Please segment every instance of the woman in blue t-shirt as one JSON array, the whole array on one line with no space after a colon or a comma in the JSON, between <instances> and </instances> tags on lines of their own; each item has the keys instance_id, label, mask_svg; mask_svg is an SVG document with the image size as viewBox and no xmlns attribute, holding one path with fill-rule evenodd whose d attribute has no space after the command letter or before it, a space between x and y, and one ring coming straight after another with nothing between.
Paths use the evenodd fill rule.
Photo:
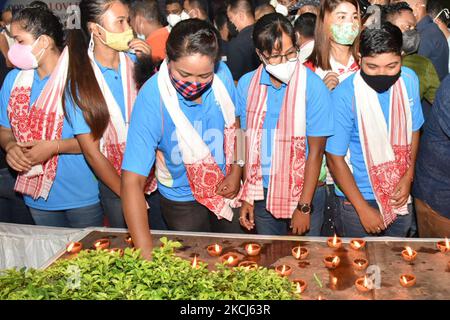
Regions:
<instances>
[{"instance_id":1,"label":"woman in blue t-shirt","mask_svg":"<svg viewBox=\"0 0 450 320\"><path fill-rule=\"evenodd\" d=\"M125 228L126 224L123 216L120 189L121 164L125 147L131 111L133 107L137 89L137 85L134 79L137 60L142 61L150 55L150 48L144 41L134 38L133 31L129 24L129 7L125 0L110 0L88 1L83 0L79 3L81 22L81 27L70 31L68 37L68 45L70 53L70 60L68 77L70 84L70 93L77 92L73 97L77 107L74 111L77 115L73 120L74 133L88 162L99 179L100 194L101 202L108 220L109 226L116 228ZM165 225L162 219L158 218L158 199L156 193L156 198L152 195L149 200L152 211L152 228L165 229ZM152 73L154 69L150 69L147 73ZM148 192L153 191L148 188Z\"/></svg>"},{"instance_id":2,"label":"woman in blue t-shirt","mask_svg":"<svg viewBox=\"0 0 450 320\"><path fill-rule=\"evenodd\" d=\"M73 102L69 99L64 100L64 90L67 66L67 51L63 44L63 27L59 20L50 10L34 7L28 7L15 14L11 26L11 32L16 40L9 52L9 58L16 68L7 75L0 93L0 145L5 151L7 161L11 168L19 173L16 183L15 190L23 194L35 222L39 225L79 228L102 225L102 209L99 202L98 182L85 161L78 143L75 138L69 115L64 116L64 107L69 108Z\"/></svg>"}]
</instances>

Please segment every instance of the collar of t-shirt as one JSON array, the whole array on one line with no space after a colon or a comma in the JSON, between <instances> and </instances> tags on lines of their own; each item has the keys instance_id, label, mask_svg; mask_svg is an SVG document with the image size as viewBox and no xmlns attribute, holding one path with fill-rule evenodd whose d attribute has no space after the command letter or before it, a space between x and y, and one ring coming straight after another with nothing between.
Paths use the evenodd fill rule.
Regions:
<instances>
[{"instance_id":1,"label":"collar of t-shirt","mask_svg":"<svg viewBox=\"0 0 450 320\"><path fill-rule=\"evenodd\" d=\"M261 75L260 84L273 87L276 90L281 90L281 89L286 87L287 86L286 84L282 82L280 87L277 88L272 82L270 78L270 74L267 72L265 68L264 68Z\"/></svg>"}]
</instances>

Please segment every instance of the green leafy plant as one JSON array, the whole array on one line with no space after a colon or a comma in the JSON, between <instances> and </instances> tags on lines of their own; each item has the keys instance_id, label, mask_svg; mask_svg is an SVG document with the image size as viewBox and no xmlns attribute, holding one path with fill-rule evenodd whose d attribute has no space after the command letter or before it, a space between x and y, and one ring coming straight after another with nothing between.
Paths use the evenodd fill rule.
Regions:
<instances>
[{"instance_id":1,"label":"green leafy plant","mask_svg":"<svg viewBox=\"0 0 450 320\"><path fill-rule=\"evenodd\" d=\"M175 300L180 299L203 300L236 300L240 299L261 300L284 300L297 299L293 285L288 279L279 276L272 270L261 267L255 270L247 270L243 267L229 268L222 264L216 264L216 270L211 272L200 263L201 268L192 268L191 263L176 256L174 251L182 246L179 242L170 241L166 238L161 238L162 246L154 250L151 261L143 260L140 255L140 251L126 248L122 257L119 252L99 251L83 251L73 260L59 260L46 270L11 269L0 272L0 299L27 300L129 300Z\"/></svg>"}]
</instances>

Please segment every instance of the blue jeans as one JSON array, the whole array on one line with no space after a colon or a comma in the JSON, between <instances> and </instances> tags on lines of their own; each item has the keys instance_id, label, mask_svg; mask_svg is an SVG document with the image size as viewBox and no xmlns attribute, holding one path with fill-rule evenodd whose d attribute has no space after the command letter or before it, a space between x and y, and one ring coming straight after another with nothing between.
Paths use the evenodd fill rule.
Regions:
<instances>
[{"instance_id":1,"label":"blue jeans","mask_svg":"<svg viewBox=\"0 0 450 320\"><path fill-rule=\"evenodd\" d=\"M109 226L112 228L127 228L126 222L124 216L121 199L111 190L107 186L100 182L99 185L101 203L109 222ZM161 214L160 203L160 193L156 191L150 195L146 197L147 202L150 206L149 219L150 226L152 230L167 230L167 226L165 221Z\"/></svg>"},{"instance_id":2,"label":"blue jeans","mask_svg":"<svg viewBox=\"0 0 450 320\"><path fill-rule=\"evenodd\" d=\"M27 207L24 202L22 195L15 192L14 187L16 178L13 175L8 168L0 169L0 222L8 223L25 224L33 225L35 224L31 215Z\"/></svg>"},{"instance_id":3,"label":"blue jeans","mask_svg":"<svg viewBox=\"0 0 450 320\"><path fill-rule=\"evenodd\" d=\"M103 225L103 211L100 203L98 203L90 206L60 211L46 211L30 208L30 211L36 224L42 226L73 228L102 227Z\"/></svg>"},{"instance_id":4,"label":"blue jeans","mask_svg":"<svg viewBox=\"0 0 450 320\"><path fill-rule=\"evenodd\" d=\"M412 224L412 205L408 205L409 214L402 216L398 216L396 220L385 230L378 234L370 234L366 232L354 207L347 199L340 197L336 197L336 215L335 220L337 233L343 237L353 237L358 238L362 237L375 236L400 237L407 237ZM378 209L377 201L367 201L370 206L376 209Z\"/></svg>"},{"instance_id":5,"label":"blue jeans","mask_svg":"<svg viewBox=\"0 0 450 320\"><path fill-rule=\"evenodd\" d=\"M254 210L256 233L264 235L287 235L289 230L290 219L277 219L269 212L266 209L267 189L264 189L264 194L265 200L255 202ZM326 200L326 189L324 185L316 190L312 204L313 210L311 214L310 227L309 231L304 236L320 236L323 223Z\"/></svg>"}]
</instances>

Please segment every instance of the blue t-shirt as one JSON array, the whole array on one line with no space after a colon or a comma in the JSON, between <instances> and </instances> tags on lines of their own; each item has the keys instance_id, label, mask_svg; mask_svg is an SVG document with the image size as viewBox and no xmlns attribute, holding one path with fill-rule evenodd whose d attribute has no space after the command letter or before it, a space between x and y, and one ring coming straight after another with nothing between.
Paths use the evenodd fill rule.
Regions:
<instances>
[{"instance_id":1,"label":"blue t-shirt","mask_svg":"<svg viewBox=\"0 0 450 320\"><path fill-rule=\"evenodd\" d=\"M179 148L174 124L161 98L158 86L158 73L144 84L139 93L134 106L129 129L126 149L123 162L122 169L144 176L148 176L155 162L156 150L160 151L163 155L170 177L158 178L158 187L161 195L170 200L182 202L194 200L184 166ZM178 94L180 108L208 146L219 167L225 172L225 157L223 147L224 142L223 135L225 124L220 107L211 88L202 94L202 103L198 104L192 101L188 101ZM235 101L235 88L231 73L225 64L221 62L215 75L220 78L229 92L231 99Z\"/></svg>"},{"instance_id":2,"label":"blue t-shirt","mask_svg":"<svg viewBox=\"0 0 450 320\"><path fill-rule=\"evenodd\" d=\"M306 69L307 73L306 96L306 135L313 137L328 137L334 134L334 119L329 91L320 78L310 70ZM272 149L274 141L274 135L276 130L279 117L287 86L284 82L278 89L271 82L269 73L264 69L261 76L260 83L267 86L267 110L263 128L261 151L261 163L263 175L263 186L268 189L270 178L270 173L272 158ZM240 119L242 129L246 129L247 99L249 92L249 87L252 79L256 71L253 71L243 76L238 82L237 91L237 115Z\"/></svg>"},{"instance_id":3,"label":"blue t-shirt","mask_svg":"<svg viewBox=\"0 0 450 320\"><path fill-rule=\"evenodd\" d=\"M126 110L124 94L121 74L120 69L120 62L118 69L114 69L102 66L98 61L96 61L111 92L120 108L123 120L126 121ZM68 110L71 114L72 125L75 135L86 134L91 133L91 129L85 120L83 114L78 106L74 105L76 110ZM133 62L136 62L136 56L132 54L127 54Z\"/></svg>"},{"instance_id":4,"label":"blue t-shirt","mask_svg":"<svg viewBox=\"0 0 450 320\"><path fill-rule=\"evenodd\" d=\"M354 87L354 78L355 74L353 74L336 88L331 95L334 104L335 112L335 126L336 134L327 141L326 152L339 156L345 156L350 148L350 162L353 169L353 175L356 183L365 200L375 200L372 188L369 180L360 142L357 116L356 111ZM410 68L402 67L402 71L401 76L405 84L410 103L412 116L412 128L414 132L419 130L424 122L419 90L419 81L416 74ZM391 89L383 93L377 95L387 124L389 124L390 100L390 95ZM341 197L345 195L337 189L336 194Z\"/></svg>"},{"instance_id":5,"label":"blue t-shirt","mask_svg":"<svg viewBox=\"0 0 450 320\"><path fill-rule=\"evenodd\" d=\"M28 196L23 196L27 206L40 210L53 211L73 209L93 205L99 202L99 196L98 183L95 176L88 166L82 154L70 155L62 154L59 157L55 181L50 191L47 201L42 198L35 200ZM6 128L11 128L7 113L7 109L13 84L20 70L14 69L7 75L0 93L0 125ZM40 79L37 71L35 71L30 100L31 105L35 102L44 88L50 77ZM66 117L63 124L62 139L67 139L74 138L74 134L73 129ZM74 110L72 99L66 98L66 110Z\"/></svg>"}]
</instances>

